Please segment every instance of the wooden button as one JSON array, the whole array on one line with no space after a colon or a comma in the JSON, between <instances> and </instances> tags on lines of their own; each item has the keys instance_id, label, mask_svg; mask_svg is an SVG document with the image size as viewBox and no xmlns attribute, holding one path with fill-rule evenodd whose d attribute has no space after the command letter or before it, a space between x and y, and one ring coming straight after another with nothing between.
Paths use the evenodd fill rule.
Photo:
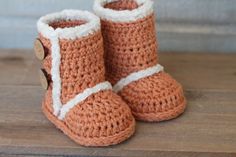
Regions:
<instances>
[{"instance_id":1,"label":"wooden button","mask_svg":"<svg viewBox=\"0 0 236 157\"><path fill-rule=\"evenodd\" d=\"M47 78L47 75L45 70L41 69L39 72L40 81L43 88L43 89L47 90L49 85Z\"/></svg>"},{"instance_id":2,"label":"wooden button","mask_svg":"<svg viewBox=\"0 0 236 157\"><path fill-rule=\"evenodd\" d=\"M45 58L45 54L44 47L42 43L39 39L36 39L34 43L34 49L36 57L40 60L43 60Z\"/></svg>"}]
</instances>

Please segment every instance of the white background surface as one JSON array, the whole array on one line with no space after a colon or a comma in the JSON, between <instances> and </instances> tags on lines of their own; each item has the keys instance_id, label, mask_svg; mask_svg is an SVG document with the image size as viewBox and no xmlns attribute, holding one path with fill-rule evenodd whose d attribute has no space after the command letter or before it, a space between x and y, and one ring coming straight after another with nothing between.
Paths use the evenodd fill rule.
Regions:
<instances>
[{"instance_id":1,"label":"white background surface","mask_svg":"<svg viewBox=\"0 0 236 157\"><path fill-rule=\"evenodd\" d=\"M158 26L158 36L160 44L160 51L174 51L181 52L179 51L200 52L236 52L236 0L154 0L155 4L155 8ZM35 24L38 18L43 15L50 12L59 11L65 9L72 9L91 10L93 2L93 0L0 0L0 48L32 48L33 41L37 34Z\"/></svg>"}]
</instances>

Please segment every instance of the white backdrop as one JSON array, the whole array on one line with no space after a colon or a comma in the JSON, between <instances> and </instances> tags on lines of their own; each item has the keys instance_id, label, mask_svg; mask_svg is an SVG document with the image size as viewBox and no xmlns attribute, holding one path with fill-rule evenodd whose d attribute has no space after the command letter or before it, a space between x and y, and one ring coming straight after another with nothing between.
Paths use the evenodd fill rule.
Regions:
<instances>
[{"instance_id":1,"label":"white backdrop","mask_svg":"<svg viewBox=\"0 0 236 157\"><path fill-rule=\"evenodd\" d=\"M158 35L161 51L175 51L179 52L183 51L196 52L236 52L236 0L154 0L158 26ZM36 34L36 30L35 25L36 21L40 16L50 12L59 11L66 8L87 10L91 10L92 6L93 0L0 0L0 48L32 48L32 44Z\"/></svg>"}]
</instances>

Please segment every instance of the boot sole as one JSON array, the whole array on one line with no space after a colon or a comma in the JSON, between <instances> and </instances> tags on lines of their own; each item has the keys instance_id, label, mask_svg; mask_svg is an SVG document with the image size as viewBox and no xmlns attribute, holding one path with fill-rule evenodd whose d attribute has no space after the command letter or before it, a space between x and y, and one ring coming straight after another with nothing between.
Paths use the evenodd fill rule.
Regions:
<instances>
[{"instance_id":1,"label":"boot sole","mask_svg":"<svg viewBox=\"0 0 236 157\"><path fill-rule=\"evenodd\" d=\"M183 101L183 102L176 107L170 110L164 112L160 112L144 113L140 113L132 111L132 113L136 120L151 122L159 122L168 120L176 118L182 114L185 110L186 106L186 100Z\"/></svg>"}]
</instances>

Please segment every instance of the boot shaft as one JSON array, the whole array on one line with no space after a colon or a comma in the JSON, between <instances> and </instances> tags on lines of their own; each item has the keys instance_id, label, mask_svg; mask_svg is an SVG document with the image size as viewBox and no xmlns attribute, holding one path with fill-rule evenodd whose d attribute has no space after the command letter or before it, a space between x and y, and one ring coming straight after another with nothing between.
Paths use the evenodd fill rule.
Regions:
<instances>
[{"instance_id":1,"label":"boot shaft","mask_svg":"<svg viewBox=\"0 0 236 157\"><path fill-rule=\"evenodd\" d=\"M125 20L114 21L114 18L110 19L102 16L101 24L104 41L105 57L106 73L106 77L113 85L122 78L126 77L128 74L145 69L153 66L157 64L158 60L157 56L158 46L156 38L155 23L155 19L153 11L149 10L145 8L148 13L141 18L138 17L133 19L124 21ZM130 15L142 7L141 3L140 6L136 1L124 0L119 1L115 1L110 3L104 4L104 8L112 9L112 11L129 10ZM125 15L129 16L129 14Z\"/></svg>"},{"instance_id":2,"label":"boot shaft","mask_svg":"<svg viewBox=\"0 0 236 157\"><path fill-rule=\"evenodd\" d=\"M59 14L53 14L41 18L38 23L39 39L43 45L46 56L43 61L43 68L46 74L49 86L47 90L52 90L54 103L54 110L59 110L61 106L74 98L78 94L84 91L85 89L93 87L98 84L105 81L105 69L103 57L104 52L103 47L103 41L100 26L99 18L89 13L76 11L67 10Z\"/></svg>"},{"instance_id":3,"label":"boot shaft","mask_svg":"<svg viewBox=\"0 0 236 157\"><path fill-rule=\"evenodd\" d=\"M61 89L61 99L62 103L65 103L71 99L77 94L80 93L87 88L90 88L101 82L105 81L105 70L103 58L103 49L101 33L100 31L88 37L82 39L70 40L59 40L60 44L61 62L60 67ZM49 40L40 35L40 39L47 50L47 55L43 62L43 66L48 76L49 85L49 89L51 89L53 83L51 77L53 76L51 75L52 65L51 44Z\"/></svg>"}]
</instances>

